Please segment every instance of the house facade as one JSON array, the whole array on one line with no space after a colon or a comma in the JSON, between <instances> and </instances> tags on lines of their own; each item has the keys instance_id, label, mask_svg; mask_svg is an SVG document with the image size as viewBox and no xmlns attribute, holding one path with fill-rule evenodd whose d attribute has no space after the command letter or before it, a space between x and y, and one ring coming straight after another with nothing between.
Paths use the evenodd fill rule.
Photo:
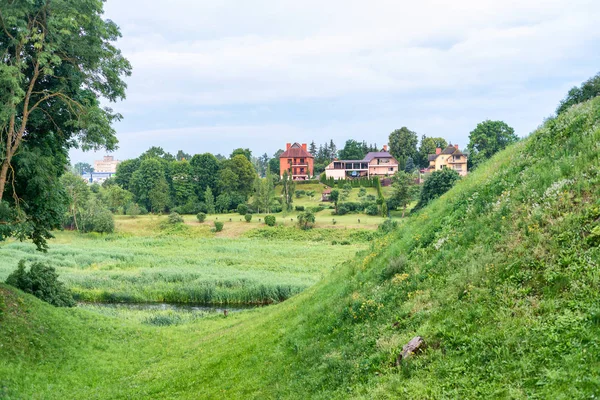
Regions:
<instances>
[{"instance_id":1,"label":"house facade","mask_svg":"<svg viewBox=\"0 0 600 400\"><path fill-rule=\"evenodd\" d=\"M325 171L327 178L333 178L337 180L342 179L348 179L366 177L382 177L394 175L398 170L399 166L398 162L387 150L387 146L384 146L383 150L379 152L370 152L361 160L335 160L326 167Z\"/></svg>"},{"instance_id":2,"label":"house facade","mask_svg":"<svg viewBox=\"0 0 600 400\"><path fill-rule=\"evenodd\" d=\"M307 151L307 144L292 143L286 143L286 151L280 155L280 175L282 178L286 170L291 175L293 180L309 180L314 174L314 156Z\"/></svg>"},{"instance_id":3,"label":"house facade","mask_svg":"<svg viewBox=\"0 0 600 400\"><path fill-rule=\"evenodd\" d=\"M468 156L460 151L457 145L449 145L446 149L436 148L436 154L432 154L428 156L429 166L426 172L431 172L447 168L452 169L459 173L462 176L466 176L468 172L467 165Z\"/></svg>"},{"instance_id":4,"label":"house facade","mask_svg":"<svg viewBox=\"0 0 600 400\"><path fill-rule=\"evenodd\" d=\"M115 160L113 156L104 156L102 160L98 160L94 161L94 172L105 173L115 173L118 165L120 162L119 160Z\"/></svg>"}]
</instances>

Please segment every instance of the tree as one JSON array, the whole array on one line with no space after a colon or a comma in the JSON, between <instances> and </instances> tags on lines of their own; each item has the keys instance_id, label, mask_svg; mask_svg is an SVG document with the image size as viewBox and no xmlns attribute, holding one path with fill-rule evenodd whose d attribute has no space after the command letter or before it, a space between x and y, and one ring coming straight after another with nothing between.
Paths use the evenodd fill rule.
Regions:
<instances>
[{"instance_id":1,"label":"tree","mask_svg":"<svg viewBox=\"0 0 600 400\"><path fill-rule=\"evenodd\" d=\"M74 173L80 176L86 173L94 172L94 168L88 163L78 162L73 167Z\"/></svg>"},{"instance_id":2,"label":"tree","mask_svg":"<svg viewBox=\"0 0 600 400\"><path fill-rule=\"evenodd\" d=\"M102 19L104 1L39 0L35 1L3 1L0 7L0 52L2 56L0 68L0 176L1 230L0 238L15 235L20 239L30 238L42 250L46 245L46 239L51 237L50 230L60 226L60 218L54 218L62 213L58 193L49 193L59 187L58 179L68 164L66 156L70 148L81 146L84 150L105 148L110 151L115 149L117 140L111 124L122 117L100 103L102 98L112 102L125 97L125 84L122 77L130 74L131 66L114 45L114 41L120 37L119 28L111 21ZM33 188L13 184L18 176L26 182L37 177L24 161L44 158L55 167L42 175L48 180L43 184L36 184L36 189L46 188L49 192L32 193ZM32 201L31 195L37 196L38 201Z\"/></svg>"},{"instance_id":3,"label":"tree","mask_svg":"<svg viewBox=\"0 0 600 400\"><path fill-rule=\"evenodd\" d=\"M412 157L408 157L407 160L404 172L410 173L416 169L414 168L416 168Z\"/></svg>"},{"instance_id":4,"label":"tree","mask_svg":"<svg viewBox=\"0 0 600 400\"><path fill-rule=\"evenodd\" d=\"M147 158L142 161L139 168L132 174L131 183L131 190L135 197L136 202L144 207L148 210L156 210L156 212L162 212L168 203L164 196L169 197L169 188L165 177L165 173L163 163L159 160L155 158Z\"/></svg>"},{"instance_id":5,"label":"tree","mask_svg":"<svg viewBox=\"0 0 600 400\"><path fill-rule=\"evenodd\" d=\"M126 190L131 190L131 179L133 174L139 167L141 162L140 159L132 159L130 160L126 160L118 164L115 176L115 182L120 186Z\"/></svg>"},{"instance_id":6,"label":"tree","mask_svg":"<svg viewBox=\"0 0 600 400\"><path fill-rule=\"evenodd\" d=\"M428 137L423 134L419 148L417 161L419 166L422 168L428 168L429 164L428 156L431 154L435 154L437 148L443 149L447 147L448 145L447 141L440 137Z\"/></svg>"},{"instance_id":7,"label":"tree","mask_svg":"<svg viewBox=\"0 0 600 400\"><path fill-rule=\"evenodd\" d=\"M328 160L331 161L338 157L338 153L337 148L335 144L331 138L328 149L329 152L328 155Z\"/></svg>"},{"instance_id":8,"label":"tree","mask_svg":"<svg viewBox=\"0 0 600 400\"><path fill-rule=\"evenodd\" d=\"M139 157L142 160L153 158L160 159L164 160L168 162L175 161L175 157L171 154L165 151L162 147L153 146L150 148Z\"/></svg>"},{"instance_id":9,"label":"tree","mask_svg":"<svg viewBox=\"0 0 600 400\"><path fill-rule=\"evenodd\" d=\"M196 198L194 183L192 176L192 169L190 163L184 159L181 161L173 161L170 168L174 203L177 206L185 205Z\"/></svg>"},{"instance_id":10,"label":"tree","mask_svg":"<svg viewBox=\"0 0 600 400\"><path fill-rule=\"evenodd\" d=\"M394 209L392 208L402 207L402 217L404 217L407 206L413 201L416 195L416 190L415 177L407 172L399 171L393 176L393 193L388 202L388 209Z\"/></svg>"},{"instance_id":11,"label":"tree","mask_svg":"<svg viewBox=\"0 0 600 400\"><path fill-rule=\"evenodd\" d=\"M89 198L90 194L90 190L85 181L80 178L82 177L67 172L59 179L66 192L69 200L69 214L73 219L73 223L76 230L79 230L79 225L77 216L80 212L80 208L85 205Z\"/></svg>"},{"instance_id":12,"label":"tree","mask_svg":"<svg viewBox=\"0 0 600 400\"><path fill-rule=\"evenodd\" d=\"M240 154L238 154L229 160L223 161L223 167L219 174L220 186L222 190L230 194L236 192L246 197L251 194L254 186L254 182L257 175L253 165L247 158Z\"/></svg>"},{"instance_id":13,"label":"tree","mask_svg":"<svg viewBox=\"0 0 600 400\"><path fill-rule=\"evenodd\" d=\"M48 303L58 307L74 307L76 303L69 289L65 288L63 283L58 280L58 275L53 267L44 264L40 262L34 262L30 267L29 271L26 271L25 260L19 261L17 269L7 277L6 284L17 288L27 293L31 294Z\"/></svg>"},{"instance_id":14,"label":"tree","mask_svg":"<svg viewBox=\"0 0 600 400\"><path fill-rule=\"evenodd\" d=\"M209 153L205 153L200 155L194 155L191 160L190 163L192 171L192 179L195 184L195 189L198 197L204 199L205 190L210 187L213 192L217 190L217 178L219 171L219 162L216 157Z\"/></svg>"},{"instance_id":15,"label":"tree","mask_svg":"<svg viewBox=\"0 0 600 400\"><path fill-rule=\"evenodd\" d=\"M175 158L176 158L177 161L189 160L193 157L190 154L186 153L182 150L178 150L178 151Z\"/></svg>"},{"instance_id":16,"label":"tree","mask_svg":"<svg viewBox=\"0 0 600 400\"><path fill-rule=\"evenodd\" d=\"M213 193L210 187L210 186L206 188L204 195L204 199L206 206L208 215L209 214L213 214L216 212L215 207L215 201Z\"/></svg>"},{"instance_id":17,"label":"tree","mask_svg":"<svg viewBox=\"0 0 600 400\"><path fill-rule=\"evenodd\" d=\"M269 160L269 169L271 173L272 174L278 177L280 176L280 156L284 151L280 149L272 156L274 157Z\"/></svg>"},{"instance_id":18,"label":"tree","mask_svg":"<svg viewBox=\"0 0 600 400\"><path fill-rule=\"evenodd\" d=\"M239 148L233 151L229 158L232 159L236 157L237 155L241 155L245 157L247 160L251 162L252 158L252 153L250 149L246 148L247 149Z\"/></svg>"},{"instance_id":19,"label":"tree","mask_svg":"<svg viewBox=\"0 0 600 400\"><path fill-rule=\"evenodd\" d=\"M412 157L414 159L417 154L417 148L418 138L416 133L403 126L402 128L395 130L390 134L389 139L390 153L399 161L399 170L403 170L405 169L408 157Z\"/></svg>"},{"instance_id":20,"label":"tree","mask_svg":"<svg viewBox=\"0 0 600 400\"><path fill-rule=\"evenodd\" d=\"M469 169L476 168L479 164L493 156L496 153L519 140L518 136L514 133L514 129L502 121L495 121L487 120L478 124L476 128L470 133L468 146L469 156Z\"/></svg>"},{"instance_id":21,"label":"tree","mask_svg":"<svg viewBox=\"0 0 600 400\"><path fill-rule=\"evenodd\" d=\"M316 144L313 140L310 144L308 149L310 154L314 156L312 157L316 157L317 153L317 149Z\"/></svg>"},{"instance_id":22,"label":"tree","mask_svg":"<svg viewBox=\"0 0 600 400\"><path fill-rule=\"evenodd\" d=\"M336 215L338 211L338 203L340 198L340 194L339 190L335 189L332 189L330 195L330 200L334 202L335 211Z\"/></svg>"},{"instance_id":23,"label":"tree","mask_svg":"<svg viewBox=\"0 0 600 400\"><path fill-rule=\"evenodd\" d=\"M587 80L579 87L574 87L569 91L567 95L560 103L555 114L560 115L573 105L578 104L598 96L600 96L600 72L597 75Z\"/></svg>"},{"instance_id":24,"label":"tree","mask_svg":"<svg viewBox=\"0 0 600 400\"><path fill-rule=\"evenodd\" d=\"M339 151L339 157L344 160L362 160L365 156L368 149L365 142L361 143L355 140L351 139L347 140L343 149Z\"/></svg>"},{"instance_id":25,"label":"tree","mask_svg":"<svg viewBox=\"0 0 600 400\"><path fill-rule=\"evenodd\" d=\"M273 206L275 193L274 189L272 176L270 174L265 178L257 178L255 185L255 190L254 195L255 205L259 213L263 210L263 212L270 213L271 211L271 207Z\"/></svg>"},{"instance_id":26,"label":"tree","mask_svg":"<svg viewBox=\"0 0 600 400\"><path fill-rule=\"evenodd\" d=\"M150 208L153 213L162 213L170 204L169 187L166 179L163 177L158 179L158 180L150 190L148 193L148 201L150 205Z\"/></svg>"},{"instance_id":27,"label":"tree","mask_svg":"<svg viewBox=\"0 0 600 400\"><path fill-rule=\"evenodd\" d=\"M282 190L283 202L285 206L286 211L292 211L293 197L295 190L295 183L292 178L288 171L284 171L282 179Z\"/></svg>"},{"instance_id":28,"label":"tree","mask_svg":"<svg viewBox=\"0 0 600 400\"><path fill-rule=\"evenodd\" d=\"M104 203L109 209L112 213L124 213L127 206L129 206L133 201L133 194L117 185L110 185L101 192L101 196Z\"/></svg>"},{"instance_id":29,"label":"tree","mask_svg":"<svg viewBox=\"0 0 600 400\"><path fill-rule=\"evenodd\" d=\"M425 181L422 188L419 201L413 210L416 210L422 208L430 201L442 195L452 188L456 182L460 179L460 175L452 169L445 168L441 170L433 172Z\"/></svg>"},{"instance_id":30,"label":"tree","mask_svg":"<svg viewBox=\"0 0 600 400\"><path fill-rule=\"evenodd\" d=\"M297 222L299 227L303 230L308 230L314 227L315 221L315 214L309 211L304 211L306 212L303 212L297 216Z\"/></svg>"}]
</instances>

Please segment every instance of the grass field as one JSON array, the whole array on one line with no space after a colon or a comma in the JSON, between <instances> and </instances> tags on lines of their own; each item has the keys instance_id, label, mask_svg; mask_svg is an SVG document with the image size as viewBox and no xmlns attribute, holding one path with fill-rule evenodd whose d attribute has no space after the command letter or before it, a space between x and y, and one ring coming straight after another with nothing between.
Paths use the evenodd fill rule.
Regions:
<instances>
[{"instance_id":1,"label":"grass field","mask_svg":"<svg viewBox=\"0 0 600 400\"><path fill-rule=\"evenodd\" d=\"M73 290L78 300L96 302L163 302L217 304L258 304L282 301L314 284L332 269L366 247L369 237L357 236L349 229L316 229L299 238L294 234L299 230L292 225L270 228L256 222L226 222L224 231L218 234L210 232L211 221L201 224L186 216L187 224L173 227L164 225L167 217L145 216L137 218L117 217L117 232L111 235L81 234L74 232L58 232L47 254L38 253L32 244L14 242L2 246L0 254L0 280L4 280L15 267L20 259L44 261L55 267L66 285ZM258 234L253 237L239 237L241 233L248 234L257 229ZM228 214L209 217L228 221ZM353 246L338 245L339 241Z\"/></svg>"}]
</instances>

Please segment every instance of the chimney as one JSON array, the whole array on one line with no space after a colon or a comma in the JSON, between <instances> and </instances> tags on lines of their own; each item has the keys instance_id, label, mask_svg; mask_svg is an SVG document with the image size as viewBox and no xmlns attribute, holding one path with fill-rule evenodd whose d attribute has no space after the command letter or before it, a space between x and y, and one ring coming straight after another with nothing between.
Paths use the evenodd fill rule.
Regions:
<instances>
[{"instance_id":1,"label":"chimney","mask_svg":"<svg viewBox=\"0 0 600 400\"><path fill-rule=\"evenodd\" d=\"M441 154L442 150L441 148L436 148L436 155L437 155Z\"/></svg>"},{"instance_id":2,"label":"chimney","mask_svg":"<svg viewBox=\"0 0 600 400\"><path fill-rule=\"evenodd\" d=\"M286 143L286 150L289 150L291 147L291 143Z\"/></svg>"},{"instance_id":3,"label":"chimney","mask_svg":"<svg viewBox=\"0 0 600 400\"><path fill-rule=\"evenodd\" d=\"M307 151L307 144L305 143L302 144L302 149L305 151Z\"/></svg>"},{"instance_id":4,"label":"chimney","mask_svg":"<svg viewBox=\"0 0 600 400\"><path fill-rule=\"evenodd\" d=\"M454 146L457 151L459 148L458 144L455 144Z\"/></svg>"},{"instance_id":5,"label":"chimney","mask_svg":"<svg viewBox=\"0 0 600 400\"><path fill-rule=\"evenodd\" d=\"M386 145L383 146L383 151L386 152L388 151L388 146Z\"/></svg>"}]
</instances>

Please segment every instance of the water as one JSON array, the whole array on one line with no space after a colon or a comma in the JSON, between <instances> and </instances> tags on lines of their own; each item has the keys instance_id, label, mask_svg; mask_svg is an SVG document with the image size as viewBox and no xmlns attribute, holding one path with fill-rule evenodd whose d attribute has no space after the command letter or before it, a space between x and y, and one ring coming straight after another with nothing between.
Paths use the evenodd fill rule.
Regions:
<instances>
[{"instance_id":1,"label":"water","mask_svg":"<svg viewBox=\"0 0 600 400\"><path fill-rule=\"evenodd\" d=\"M110 309L121 310L148 311L172 311L198 313L219 313L223 314L225 310L229 313L245 311L259 307L254 305L215 305L215 306L195 304L146 303L78 303L78 307L90 307L90 306Z\"/></svg>"}]
</instances>

